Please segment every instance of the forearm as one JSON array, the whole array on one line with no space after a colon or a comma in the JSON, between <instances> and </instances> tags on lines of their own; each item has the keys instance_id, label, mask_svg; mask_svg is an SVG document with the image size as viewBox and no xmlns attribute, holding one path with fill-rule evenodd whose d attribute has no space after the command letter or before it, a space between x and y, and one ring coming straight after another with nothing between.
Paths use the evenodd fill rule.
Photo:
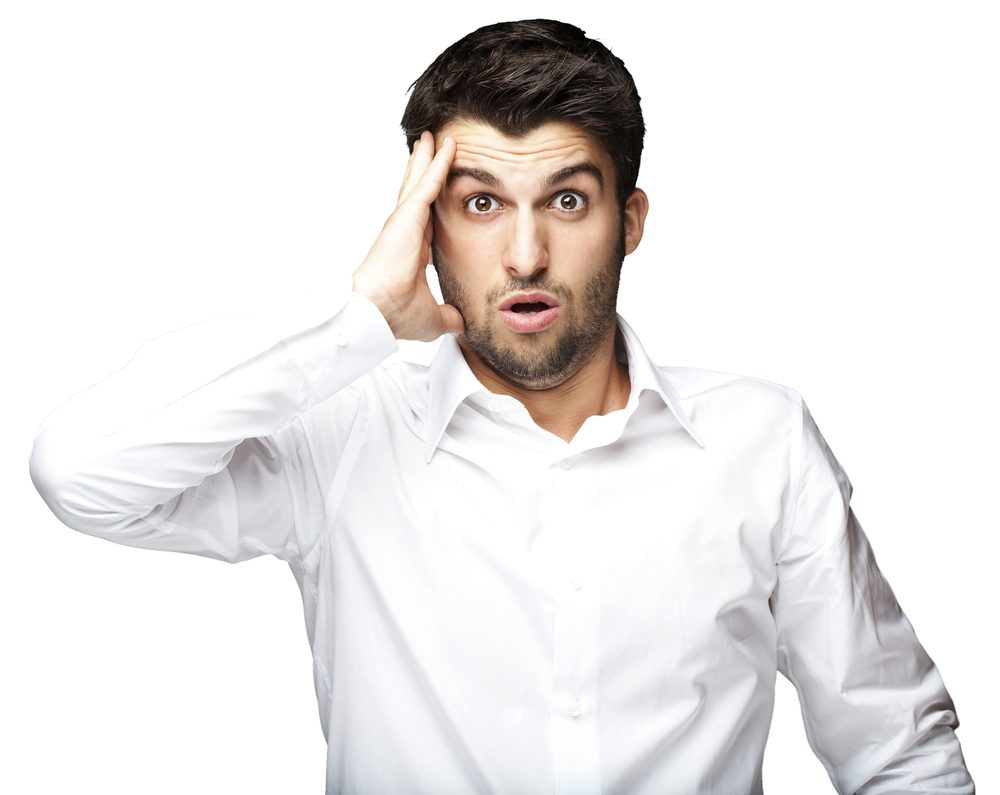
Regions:
<instances>
[{"instance_id":1,"label":"forearm","mask_svg":"<svg viewBox=\"0 0 1000 795\"><path fill-rule=\"evenodd\" d=\"M839 792L869 795L909 792L971 793L975 791L954 732L959 724L954 706L938 670L920 642L880 570L867 537L850 506L852 487L803 404L801 448L792 454L790 518L778 553L778 580L771 602L777 630L778 667L797 687L809 743L827 769Z\"/></svg>"},{"instance_id":2,"label":"forearm","mask_svg":"<svg viewBox=\"0 0 1000 795\"><path fill-rule=\"evenodd\" d=\"M958 724L953 712L947 711L930 718L938 722L929 724L924 732L915 743L898 754L877 774L856 790L857 795L894 795L900 793L935 793L941 795L972 795L975 791L974 784L966 767L960 746L954 731Z\"/></svg>"},{"instance_id":3,"label":"forearm","mask_svg":"<svg viewBox=\"0 0 1000 795\"><path fill-rule=\"evenodd\" d=\"M146 343L125 367L67 401L48 416L36 434L29 466L36 489L61 521L79 530L139 545L151 545L128 537L153 532L149 524L135 521L201 483L217 505L240 486L231 477L227 483L207 481L228 466L243 440L259 440L252 450L245 446L237 462L244 464L246 477L264 478L278 456L276 435L316 404L328 398L381 362L397 345L373 304L353 294L325 323L286 337L250 354L243 332L253 339L268 338L263 317L250 315L196 324ZM192 513L199 506L184 505Z\"/></svg>"}]
</instances>

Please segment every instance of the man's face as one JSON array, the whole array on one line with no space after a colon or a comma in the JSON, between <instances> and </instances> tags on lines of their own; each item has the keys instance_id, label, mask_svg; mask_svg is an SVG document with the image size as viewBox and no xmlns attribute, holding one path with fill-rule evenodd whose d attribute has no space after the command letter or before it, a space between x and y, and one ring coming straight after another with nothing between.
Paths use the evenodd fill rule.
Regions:
<instances>
[{"instance_id":1,"label":"man's face","mask_svg":"<svg viewBox=\"0 0 1000 795\"><path fill-rule=\"evenodd\" d=\"M444 124L434 135L439 146L446 135L456 139L457 149L449 180L435 203L433 257L445 301L457 307L465 319L464 349L473 356L470 364L476 372L482 364L506 381L527 389L547 389L565 382L601 349L612 352L617 294L622 259L636 246L645 214L645 195L636 190L621 213L616 202L613 164L603 146L574 124L549 121L522 138L513 139L480 122L457 119Z\"/></svg>"}]
</instances>

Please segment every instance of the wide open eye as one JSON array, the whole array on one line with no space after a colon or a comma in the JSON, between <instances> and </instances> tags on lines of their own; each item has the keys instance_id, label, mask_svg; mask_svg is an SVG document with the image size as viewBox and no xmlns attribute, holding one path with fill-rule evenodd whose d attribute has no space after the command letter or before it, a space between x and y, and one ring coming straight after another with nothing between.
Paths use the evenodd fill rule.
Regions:
<instances>
[{"instance_id":1,"label":"wide open eye","mask_svg":"<svg viewBox=\"0 0 1000 795\"><path fill-rule=\"evenodd\" d=\"M585 195L577 191L565 190L560 192L553 198L551 206L567 212L576 212L582 210L587 204L587 199Z\"/></svg>"},{"instance_id":2,"label":"wide open eye","mask_svg":"<svg viewBox=\"0 0 1000 795\"><path fill-rule=\"evenodd\" d=\"M465 201L465 207L471 214L487 214L499 208L499 203L497 199L487 194L478 194Z\"/></svg>"}]
</instances>

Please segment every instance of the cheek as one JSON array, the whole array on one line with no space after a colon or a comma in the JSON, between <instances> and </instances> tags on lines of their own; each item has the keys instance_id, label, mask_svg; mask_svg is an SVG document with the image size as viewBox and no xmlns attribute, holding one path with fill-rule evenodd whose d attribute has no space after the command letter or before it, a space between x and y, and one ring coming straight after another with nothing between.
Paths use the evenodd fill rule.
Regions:
<instances>
[{"instance_id":1,"label":"cheek","mask_svg":"<svg viewBox=\"0 0 1000 795\"><path fill-rule=\"evenodd\" d=\"M554 262L587 263L597 260L602 261L606 258L606 252L614 251L618 238L618 224L601 223L589 223L556 225L550 230L549 241L549 252Z\"/></svg>"},{"instance_id":2,"label":"cheek","mask_svg":"<svg viewBox=\"0 0 1000 795\"><path fill-rule=\"evenodd\" d=\"M439 211L434 213L433 222L433 242L439 248L446 259L450 259L449 255L451 251L456 250L456 228L449 218L447 213L443 213Z\"/></svg>"},{"instance_id":3,"label":"cheek","mask_svg":"<svg viewBox=\"0 0 1000 795\"><path fill-rule=\"evenodd\" d=\"M474 224L460 218L455 218L453 214L436 212L434 217L433 234L433 241L445 262L457 266L461 264L463 271L473 272L488 269L490 262L497 263L500 254L499 236L495 227L490 227L484 224Z\"/></svg>"}]
</instances>

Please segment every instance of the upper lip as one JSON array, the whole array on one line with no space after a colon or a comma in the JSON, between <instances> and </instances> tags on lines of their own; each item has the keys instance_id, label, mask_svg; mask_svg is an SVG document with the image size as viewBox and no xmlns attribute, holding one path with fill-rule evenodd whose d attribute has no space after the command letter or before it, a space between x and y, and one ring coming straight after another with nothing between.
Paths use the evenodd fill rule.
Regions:
<instances>
[{"instance_id":1,"label":"upper lip","mask_svg":"<svg viewBox=\"0 0 1000 795\"><path fill-rule=\"evenodd\" d=\"M531 292L527 293L518 293L506 299L500 307L500 310L510 310L514 304L529 303L542 303L546 304L550 307L554 307L559 305L557 301L549 294L542 292Z\"/></svg>"}]
</instances>

